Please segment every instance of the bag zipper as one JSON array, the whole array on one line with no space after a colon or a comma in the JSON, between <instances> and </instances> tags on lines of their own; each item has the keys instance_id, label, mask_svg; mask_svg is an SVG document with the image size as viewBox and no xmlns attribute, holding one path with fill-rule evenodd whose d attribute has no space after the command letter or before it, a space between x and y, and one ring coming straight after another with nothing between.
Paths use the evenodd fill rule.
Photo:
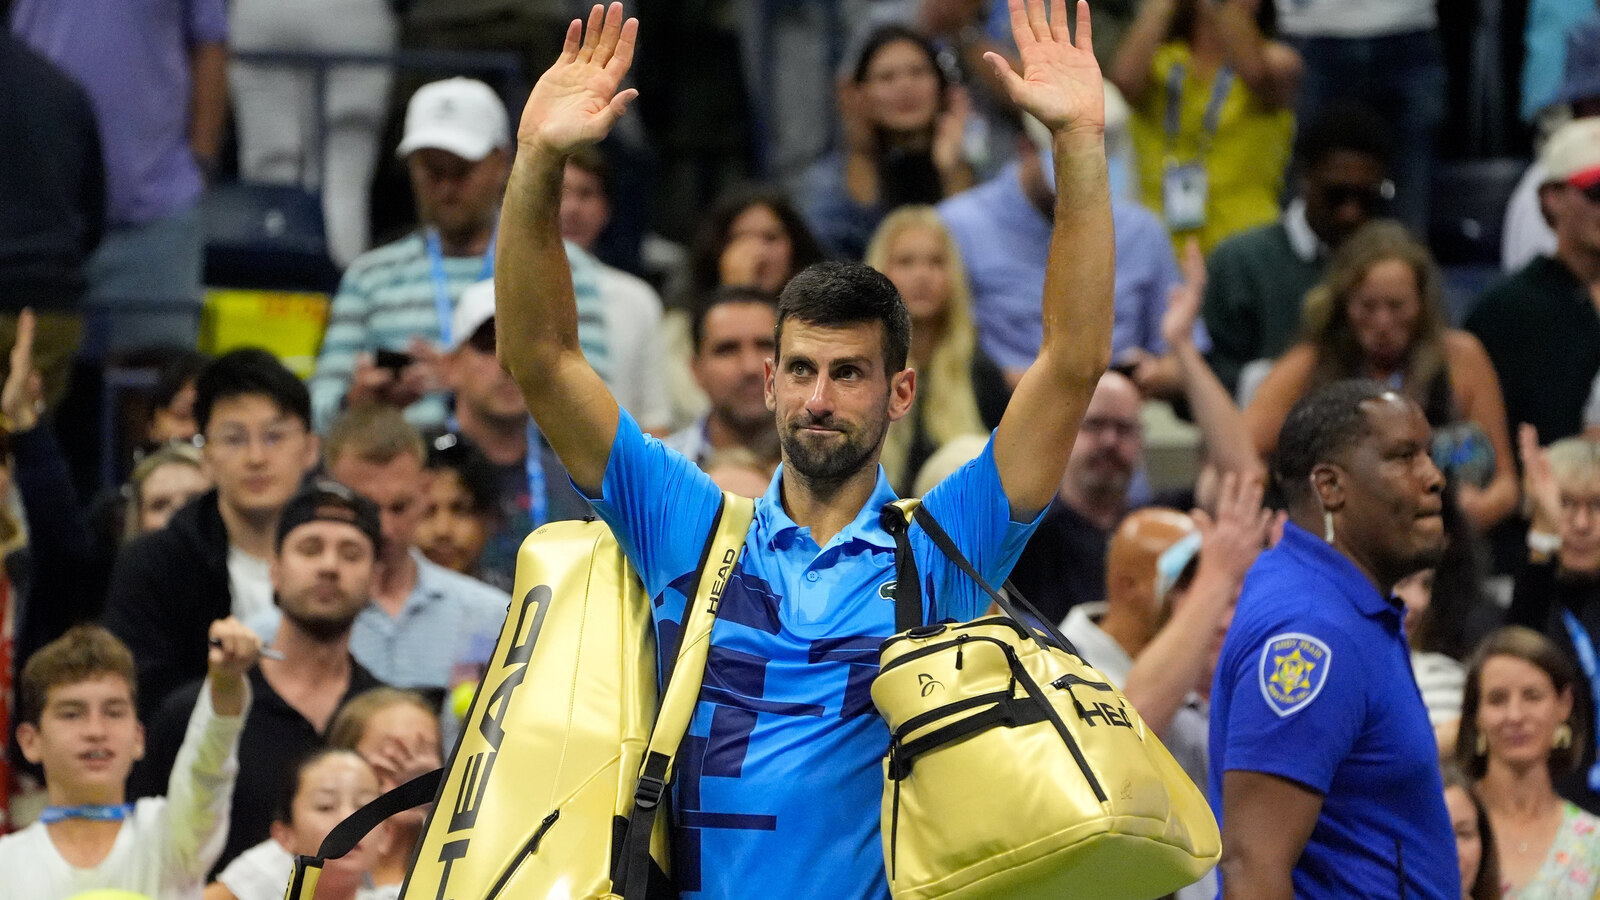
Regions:
<instances>
[{"instance_id":1,"label":"bag zipper","mask_svg":"<svg viewBox=\"0 0 1600 900\"><path fill-rule=\"evenodd\" d=\"M984 642L996 645L1009 652L1012 648L1002 640L982 635L959 635L953 640L947 640L908 652L880 668L880 676L902 665L955 647L959 656L961 645L967 642Z\"/></svg>"},{"instance_id":2,"label":"bag zipper","mask_svg":"<svg viewBox=\"0 0 1600 900\"><path fill-rule=\"evenodd\" d=\"M959 632L959 630L977 626L1002 625L1015 630L1021 638L1031 639L1028 631L1009 617L1001 616L992 616L963 623L954 623L946 626L949 631ZM915 639L909 632L903 632L886 638L880 645L879 650L880 654L898 642Z\"/></svg>"}]
</instances>

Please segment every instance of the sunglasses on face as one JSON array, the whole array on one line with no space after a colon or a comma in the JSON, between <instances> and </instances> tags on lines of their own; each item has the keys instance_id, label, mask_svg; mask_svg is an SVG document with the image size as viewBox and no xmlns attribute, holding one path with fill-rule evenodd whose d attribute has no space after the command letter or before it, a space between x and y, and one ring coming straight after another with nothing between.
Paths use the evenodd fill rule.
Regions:
<instances>
[{"instance_id":1,"label":"sunglasses on face","mask_svg":"<svg viewBox=\"0 0 1600 900\"><path fill-rule=\"evenodd\" d=\"M1329 185L1322 187L1321 192L1324 200L1328 206L1336 208L1352 202L1358 203L1364 210L1371 211L1379 208L1392 199L1394 195L1394 187L1392 182L1386 180L1379 185L1372 187L1352 185Z\"/></svg>"}]
</instances>

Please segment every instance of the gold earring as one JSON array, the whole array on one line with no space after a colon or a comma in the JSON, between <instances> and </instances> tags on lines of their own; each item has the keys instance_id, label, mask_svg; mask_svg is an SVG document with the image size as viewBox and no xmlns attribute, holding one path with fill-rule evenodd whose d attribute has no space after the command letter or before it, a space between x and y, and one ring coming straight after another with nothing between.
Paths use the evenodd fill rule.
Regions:
<instances>
[{"instance_id":1,"label":"gold earring","mask_svg":"<svg viewBox=\"0 0 1600 900\"><path fill-rule=\"evenodd\" d=\"M1553 749L1561 750L1570 748L1572 744L1573 733L1569 723L1563 722L1556 728L1553 736L1552 745Z\"/></svg>"},{"instance_id":2,"label":"gold earring","mask_svg":"<svg viewBox=\"0 0 1600 900\"><path fill-rule=\"evenodd\" d=\"M1331 511L1324 510L1323 516L1324 530L1324 539L1326 543L1333 544L1335 540L1335 530Z\"/></svg>"},{"instance_id":3,"label":"gold earring","mask_svg":"<svg viewBox=\"0 0 1600 900\"><path fill-rule=\"evenodd\" d=\"M1486 756L1488 748L1486 736L1483 732L1479 732L1476 737L1475 746L1476 754L1479 756Z\"/></svg>"}]
</instances>

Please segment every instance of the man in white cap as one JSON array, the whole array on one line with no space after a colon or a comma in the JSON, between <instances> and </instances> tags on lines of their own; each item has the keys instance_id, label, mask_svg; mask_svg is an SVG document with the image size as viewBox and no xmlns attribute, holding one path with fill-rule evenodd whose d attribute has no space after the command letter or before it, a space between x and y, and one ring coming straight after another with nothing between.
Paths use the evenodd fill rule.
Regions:
<instances>
[{"instance_id":1,"label":"man in white cap","mask_svg":"<svg viewBox=\"0 0 1600 900\"><path fill-rule=\"evenodd\" d=\"M487 542L480 563L480 571L487 579L506 582L514 575L517 551L526 535L544 522L593 516L590 506L573 487L559 459L538 434L517 385L499 364L496 353L495 298L493 281L486 281L471 286L462 294L454 319L454 342L445 357L442 374L454 397L454 432L479 448L495 469L502 520ZM592 352L594 322L579 318L580 341L587 355Z\"/></svg>"},{"instance_id":2,"label":"man in white cap","mask_svg":"<svg viewBox=\"0 0 1600 900\"><path fill-rule=\"evenodd\" d=\"M454 346L451 323L457 301L465 287L492 276L495 231L511 158L508 118L502 101L487 85L471 79L453 78L424 85L411 98L397 155L407 163L420 220L419 231L359 256L348 268L333 303L329 325L310 385L314 422L320 431L347 405L389 404L406 408L408 420L419 426L443 425L448 414L437 371L438 348Z\"/></svg>"},{"instance_id":3,"label":"man in white cap","mask_svg":"<svg viewBox=\"0 0 1600 900\"><path fill-rule=\"evenodd\" d=\"M1556 236L1555 254L1539 256L1486 293L1466 321L1466 328L1483 342L1501 383L1509 428L1525 423L1533 424L1542 440L1553 440L1578 434L1583 426L1583 408L1600 367L1600 115L1573 120L1553 132L1539 156L1546 174L1539 190L1539 202Z\"/></svg>"}]
</instances>

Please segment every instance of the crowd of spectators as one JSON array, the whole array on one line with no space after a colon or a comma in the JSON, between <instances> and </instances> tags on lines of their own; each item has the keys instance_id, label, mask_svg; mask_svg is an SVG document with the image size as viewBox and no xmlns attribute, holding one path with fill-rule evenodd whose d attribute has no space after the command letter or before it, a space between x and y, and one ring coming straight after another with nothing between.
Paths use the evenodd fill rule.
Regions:
<instances>
[{"instance_id":1,"label":"crowd of spectators","mask_svg":"<svg viewBox=\"0 0 1600 900\"><path fill-rule=\"evenodd\" d=\"M0 409L5 467L0 483L0 714L11 748L0 770L0 832L23 831L0 855L53 851L32 823L45 803L123 806L121 792L57 788L53 699L110 678L129 689L98 701L144 729L104 739L127 784L128 822L158 830L179 817L199 848L164 890L216 900L279 897L292 854L313 852L340 817L447 755L455 722L447 697L482 670L502 623L521 539L543 522L593 516L501 363L493 279L501 208L517 147L515 107L484 82L460 76L414 85L377 60L334 67L325 81L228 50L382 54L397 47L516 51L532 80L554 59L570 8L554 0L448 2L160 0L154 3L13 0L0 53L0 337L10 348ZM1600 627L1600 7L1561 23L1530 21L1529 46L1562 48L1557 73L1530 51L1523 117L1541 125L1539 148L1505 214L1506 273L1479 296L1463 297L1428 247L1429 187L1445 107L1441 41L1431 0L1150 0L1092 4L1108 96L1115 275L1111 363L1088 405L1058 491L1010 579L1125 693L1198 785L1207 784L1212 676L1256 555L1283 535L1283 488L1269 477L1286 417L1302 396L1341 378L1373 378L1423 410L1443 485L1446 550L1438 564L1397 582L1413 672L1437 742L1465 897L1590 898L1600 886L1600 676L1591 635ZM982 50L1015 56L986 2L882 1L844 23L853 38L836 83L835 143L782 184L709 177L673 267L644 267L606 241L618 219L665 221L618 166L637 157L613 139L572 156L561 179L561 221L583 355L634 421L733 491L764 493L781 461L770 387L778 294L793 275L826 258L862 261L889 277L910 311L915 397L882 446L887 483L906 496L976 455L1041 346L1041 300L1057 199L1050 132L990 84ZM223 169L252 182L315 186L322 198L328 256L343 272L309 380L257 347L199 355L204 190ZM56 420L78 357L164 346L137 457L117 460L124 483L89 497ZM422 825L403 815L323 875L324 895L373 900L396 892ZM1166 403L1199 432L1191 481L1156 485L1144 445L1148 410ZM373 179L390 153L405 167L418 220L404 235L373 245ZM67 857L24 896L44 897L99 862ZM408 89L398 143L381 147L393 85ZM1213 879L1178 896L1214 896Z\"/></svg>"}]
</instances>

